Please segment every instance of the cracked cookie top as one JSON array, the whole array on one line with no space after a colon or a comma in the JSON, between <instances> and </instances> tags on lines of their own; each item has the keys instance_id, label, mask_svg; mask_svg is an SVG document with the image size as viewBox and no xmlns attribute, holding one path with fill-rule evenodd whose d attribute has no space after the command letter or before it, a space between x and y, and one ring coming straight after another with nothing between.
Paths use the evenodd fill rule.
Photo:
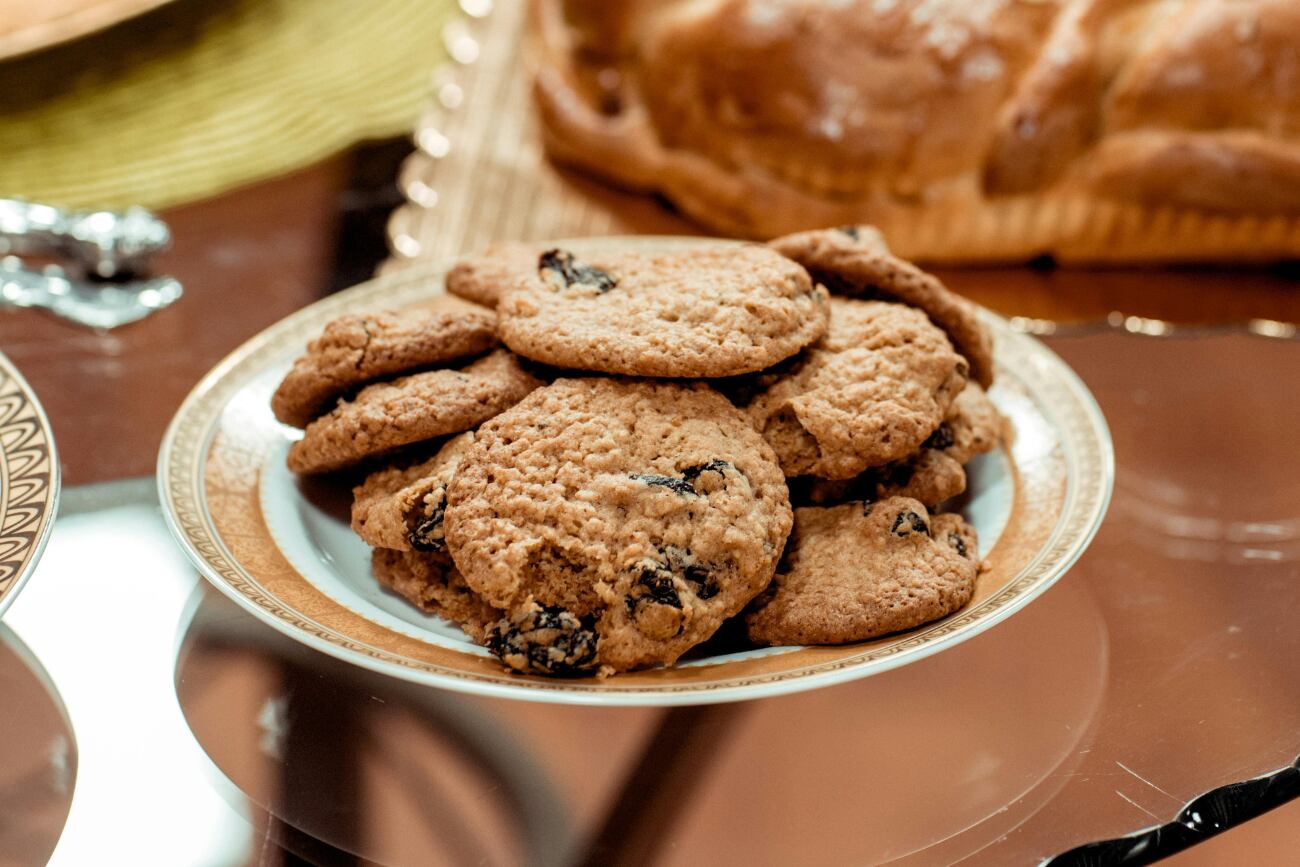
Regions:
<instances>
[{"instance_id":1,"label":"cracked cookie top","mask_svg":"<svg viewBox=\"0 0 1300 867\"><path fill-rule=\"evenodd\" d=\"M768 592L755 602L746 617L749 637L756 643L770 645L833 644L852 642L907 629L942 617L964 606L971 598L980 566L975 530L957 514L931 515L920 502L904 497L893 497L876 503L854 502L828 508L811 507L795 509L795 525L783 563Z\"/></svg>"},{"instance_id":2,"label":"cracked cookie top","mask_svg":"<svg viewBox=\"0 0 1300 867\"><path fill-rule=\"evenodd\" d=\"M289 447L288 468L297 473L321 473L342 469L398 448L470 429L519 401L541 383L509 352L500 348L462 367L431 370L364 387L353 400L341 401L335 409L307 425L303 438Z\"/></svg>"},{"instance_id":3,"label":"cracked cookie top","mask_svg":"<svg viewBox=\"0 0 1300 867\"><path fill-rule=\"evenodd\" d=\"M801 356L797 363L745 407L753 422L776 451L786 475L813 475L830 479L849 478L870 467L883 465L910 455L938 428L951 404L966 382L967 362L954 352L946 336L920 311L903 305L832 298L832 317L828 334Z\"/></svg>"},{"instance_id":4,"label":"cracked cookie top","mask_svg":"<svg viewBox=\"0 0 1300 867\"><path fill-rule=\"evenodd\" d=\"M558 665L578 650L590 666L622 670L672 662L745 606L770 581L790 527L791 514L785 481L770 449L729 401L705 385L586 378L557 380L481 427L461 461L449 490L443 528L448 548L467 583L496 607L512 611L512 622L501 625L496 645L508 665L552 657L549 651L532 648L535 642L565 635L566 651L555 658ZM576 637L582 629L594 635L594 653Z\"/></svg>"},{"instance_id":5,"label":"cracked cookie top","mask_svg":"<svg viewBox=\"0 0 1300 867\"><path fill-rule=\"evenodd\" d=\"M969 362L971 378L984 387L991 385L994 375L992 335L981 320L974 304L950 290L935 276L890 253L878 231L869 226L852 225L838 228L808 231L776 238L769 243L772 248L804 266L816 280L835 294L856 298L898 302L920 309L947 334L954 347Z\"/></svg>"},{"instance_id":6,"label":"cracked cookie top","mask_svg":"<svg viewBox=\"0 0 1300 867\"><path fill-rule=\"evenodd\" d=\"M297 359L271 399L273 413L280 422L301 428L331 408L336 399L364 383L431 365L443 364L483 353L496 344L494 317L489 311L461 310L414 310L342 316L328 323L320 336L309 343L306 353Z\"/></svg>"},{"instance_id":7,"label":"cracked cookie top","mask_svg":"<svg viewBox=\"0 0 1300 867\"><path fill-rule=\"evenodd\" d=\"M825 333L828 315L825 290L814 285L803 267L763 246L700 247L657 253L611 251L582 256L561 248L541 252L535 269L502 294L498 308L501 339L518 354L560 367L634 376L683 377L721 377L760 370L794 354Z\"/></svg>"}]
</instances>

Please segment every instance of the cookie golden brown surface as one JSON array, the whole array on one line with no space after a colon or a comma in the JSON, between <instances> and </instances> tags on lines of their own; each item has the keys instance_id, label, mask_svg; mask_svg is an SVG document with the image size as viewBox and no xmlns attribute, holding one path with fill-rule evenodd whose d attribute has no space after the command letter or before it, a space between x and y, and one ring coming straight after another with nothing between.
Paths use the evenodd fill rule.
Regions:
<instances>
[{"instance_id":1,"label":"cookie golden brown surface","mask_svg":"<svg viewBox=\"0 0 1300 867\"><path fill-rule=\"evenodd\" d=\"M519 355L559 367L633 376L682 377L721 377L760 370L795 354L825 333L828 313L826 290L814 285L804 267L760 245L700 246L665 252L612 251L580 257L565 249L544 250L531 272L499 297L498 328L502 341Z\"/></svg>"},{"instance_id":2,"label":"cookie golden brown surface","mask_svg":"<svg viewBox=\"0 0 1300 867\"><path fill-rule=\"evenodd\" d=\"M904 305L834 298L831 305L831 323L827 334L796 361L789 371L746 405L747 414L775 451L787 476L810 474L830 479L844 479L913 454L939 426L956 396L966 384L967 362L954 352L946 336L919 311Z\"/></svg>"},{"instance_id":3,"label":"cookie golden brown surface","mask_svg":"<svg viewBox=\"0 0 1300 867\"><path fill-rule=\"evenodd\" d=\"M352 491L351 527L372 550L372 578L425 613L451 621L515 672L552 676L598 676L673 663L731 621L758 643L841 642L917 625L964 605L979 567L974 532L959 517L926 511L965 488L964 463L1001 442L1003 421L952 342L979 358L957 306L938 282L906 292L860 263L888 257L876 270L904 270L871 226L787 236L773 245L701 245L652 254L610 246L590 255L498 244L451 273L500 291L500 317L450 295L400 312L334 319L290 372L273 400L336 389L348 374L367 378L310 421L286 459L294 473L323 473L365 464L373 469ZM907 303L829 296L808 271L838 289ZM465 344L493 346L500 331L506 346L461 359ZM658 377L607 374L611 358L622 371L656 370ZM411 345L424 359L417 372L406 372Z\"/></svg>"},{"instance_id":4,"label":"cookie golden brown surface","mask_svg":"<svg viewBox=\"0 0 1300 867\"><path fill-rule=\"evenodd\" d=\"M974 530L957 515L931 515L920 502L903 497L892 497L876 503L855 502L828 508L807 507L795 510L795 526L784 561L768 592L757 600L745 617L750 638L759 644L845 644L911 628L947 615L965 605L971 597L980 566Z\"/></svg>"},{"instance_id":5,"label":"cookie golden brown surface","mask_svg":"<svg viewBox=\"0 0 1300 867\"><path fill-rule=\"evenodd\" d=\"M277 420L301 428L332 407L335 400L350 390L371 381L433 365L444 364L480 354L496 344L494 319L488 311L415 310L364 315L346 315L330 322L295 363L272 397L272 408Z\"/></svg>"},{"instance_id":6,"label":"cookie golden brown surface","mask_svg":"<svg viewBox=\"0 0 1300 867\"><path fill-rule=\"evenodd\" d=\"M771 450L738 410L706 385L596 378L557 380L479 429L449 488L444 524L446 544L466 582L490 603L521 619L497 648L527 658L528 635L552 635L538 623L568 624L560 634L568 645L589 632L594 653L585 662L618 671L671 663L742 609L770 580L790 528L791 513L785 482Z\"/></svg>"},{"instance_id":7,"label":"cookie golden brown surface","mask_svg":"<svg viewBox=\"0 0 1300 867\"><path fill-rule=\"evenodd\" d=\"M980 320L974 304L947 289L936 277L891 254L875 227L854 225L833 229L808 231L774 239L769 246L805 267L814 279L836 293L850 297L899 302L923 310L934 323L945 331L957 351L967 359L972 379L984 387L991 386L994 374L992 337L988 329Z\"/></svg>"},{"instance_id":8,"label":"cookie golden brown surface","mask_svg":"<svg viewBox=\"0 0 1300 867\"><path fill-rule=\"evenodd\" d=\"M896 496L912 498L933 509L943 502L964 492L968 483L964 465L978 455L992 451L1002 441L1006 422L980 387L972 381L954 400L944 420L916 452L901 460L871 469L853 478L833 480L809 476L790 480L792 495L797 502L830 505L852 500L874 501Z\"/></svg>"},{"instance_id":9,"label":"cookie golden brown surface","mask_svg":"<svg viewBox=\"0 0 1300 867\"><path fill-rule=\"evenodd\" d=\"M541 384L509 351L499 349L462 367L431 370L364 387L351 401L342 401L333 411L309 423L302 438L290 447L287 460L289 468L296 473L320 473L340 470L408 445L467 430L511 406Z\"/></svg>"}]
</instances>

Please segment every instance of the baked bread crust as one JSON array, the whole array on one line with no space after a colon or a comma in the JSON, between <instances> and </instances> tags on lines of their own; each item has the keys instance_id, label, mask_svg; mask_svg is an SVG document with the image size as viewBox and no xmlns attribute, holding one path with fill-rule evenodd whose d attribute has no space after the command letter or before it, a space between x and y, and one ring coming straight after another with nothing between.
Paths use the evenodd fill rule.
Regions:
<instances>
[{"instance_id":1,"label":"baked bread crust","mask_svg":"<svg viewBox=\"0 0 1300 867\"><path fill-rule=\"evenodd\" d=\"M534 89L546 145L552 157L631 188L662 193L688 214L722 233L764 238L815 227L868 221L880 227L899 256L946 262L1013 260L1048 254L1067 261L1274 259L1300 256L1300 88L1291 83L1300 36L1300 4L1287 0L856 0L843 2L728 0L535 0L533 23L540 55Z\"/></svg>"}]
</instances>

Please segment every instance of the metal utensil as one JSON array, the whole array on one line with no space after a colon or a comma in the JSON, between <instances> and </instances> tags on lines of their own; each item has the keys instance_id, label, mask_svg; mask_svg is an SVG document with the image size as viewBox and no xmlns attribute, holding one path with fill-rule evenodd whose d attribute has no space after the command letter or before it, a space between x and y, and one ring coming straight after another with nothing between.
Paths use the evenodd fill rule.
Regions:
<instances>
[{"instance_id":1,"label":"metal utensil","mask_svg":"<svg viewBox=\"0 0 1300 867\"><path fill-rule=\"evenodd\" d=\"M60 268L51 265L39 270L28 270L16 256L0 258L0 305L41 308L79 324L100 329L112 329L138 320L168 306L182 295L181 283L169 277L134 280L123 283L104 283L70 277Z\"/></svg>"},{"instance_id":2,"label":"metal utensil","mask_svg":"<svg viewBox=\"0 0 1300 867\"><path fill-rule=\"evenodd\" d=\"M0 306L37 307L83 325L107 330L138 320L173 303L182 295L181 283L170 277L145 278L134 276L144 271L150 258L170 246L170 234L166 224L149 211L135 206L122 211L94 210L75 211L16 199L0 199L0 302ZM19 255L61 259L73 267L69 270L56 265L37 266L19 259Z\"/></svg>"},{"instance_id":3,"label":"metal utensil","mask_svg":"<svg viewBox=\"0 0 1300 867\"><path fill-rule=\"evenodd\" d=\"M119 212L104 210L69 211L48 205L13 199L0 199L0 254L36 255L65 258L79 264L88 272L105 279L140 271L151 256L166 249L170 243L170 234L166 224L146 209L134 207Z\"/></svg>"}]
</instances>

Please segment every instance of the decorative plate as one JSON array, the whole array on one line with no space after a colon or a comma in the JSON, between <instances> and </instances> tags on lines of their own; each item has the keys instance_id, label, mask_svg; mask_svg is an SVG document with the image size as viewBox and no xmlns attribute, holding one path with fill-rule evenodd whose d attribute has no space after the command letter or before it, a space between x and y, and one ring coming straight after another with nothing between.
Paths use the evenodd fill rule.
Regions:
<instances>
[{"instance_id":1,"label":"decorative plate","mask_svg":"<svg viewBox=\"0 0 1300 867\"><path fill-rule=\"evenodd\" d=\"M0 354L0 616L9 606L31 574L43 550L56 515L59 489L59 467L49 421L33 391L8 358Z\"/></svg>"},{"instance_id":2,"label":"decorative plate","mask_svg":"<svg viewBox=\"0 0 1300 867\"><path fill-rule=\"evenodd\" d=\"M465 692L538 701L614 705L657 705L709 703L765 697L847 681L899 666L953 645L998 623L1041 593L1065 572L1090 542L1108 505L1114 475L1112 448L1104 418L1084 385L1060 359L1035 339L1014 332L996 314L983 313L996 338L997 381L989 396L1014 427L1014 437L1001 450L981 457L971 467L969 489L957 506L976 526L989 569L981 575L973 601L954 615L907 632L847 646L772 648L690 658L675 666L596 679L553 679L507 673L486 651L470 643L456 627L422 613L379 587L369 573L369 548L347 528L350 494L344 483L297 479L284 468L285 453L296 432L273 420L269 397L297 355L326 322L340 314L415 305L441 294L446 264L410 269L355 287L296 312L238 348L202 380L182 405L164 438L157 468L161 501L173 533L200 570L217 588L263 621L312 647L366 668L408 680ZM617 244L659 248L700 243L699 239L637 238L561 241L579 252Z\"/></svg>"}]
</instances>

